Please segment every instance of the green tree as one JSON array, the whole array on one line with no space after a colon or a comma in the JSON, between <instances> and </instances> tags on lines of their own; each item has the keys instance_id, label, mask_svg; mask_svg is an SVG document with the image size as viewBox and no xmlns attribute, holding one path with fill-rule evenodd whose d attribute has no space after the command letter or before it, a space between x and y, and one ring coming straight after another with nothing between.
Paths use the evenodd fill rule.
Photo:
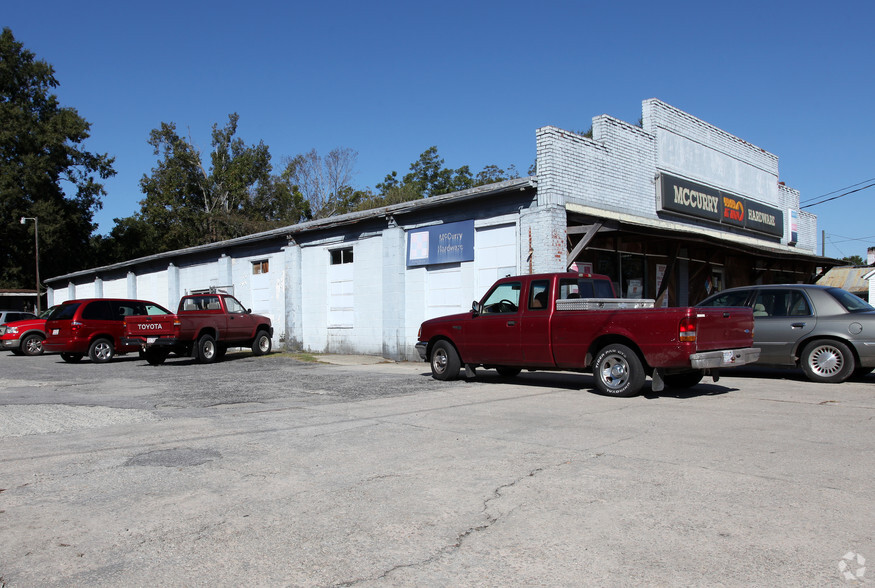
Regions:
<instances>
[{"instance_id":1,"label":"green tree","mask_svg":"<svg viewBox=\"0 0 875 588\"><path fill-rule=\"evenodd\" d=\"M82 145L89 136L90 124L72 108L61 106L53 90L59 85L53 67L17 42L10 29L5 27L0 35L0 216L7 225L0 233L0 285L7 287L27 287L35 281L33 222L18 224L19 217L39 218L40 274L47 277L72 272L92 264L91 235L96 227L92 217L100 207L105 191L101 181L114 175L113 158L105 154L94 154L85 150Z\"/></svg>"},{"instance_id":2,"label":"green tree","mask_svg":"<svg viewBox=\"0 0 875 588\"><path fill-rule=\"evenodd\" d=\"M848 265L855 266L864 266L866 265L863 259L860 255L851 255L853 256L848 256L841 258L841 260L847 262Z\"/></svg>"},{"instance_id":3,"label":"green tree","mask_svg":"<svg viewBox=\"0 0 875 588\"><path fill-rule=\"evenodd\" d=\"M410 171L399 181L397 171L387 174L383 181L375 186L382 197L404 201L421 197L425 198L519 177L514 166L510 166L506 171L494 165L488 165L475 175L471 173L469 166L465 165L455 170L444 166L444 160L439 156L437 146L432 146L422 153L417 161L410 165Z\"/></svg>"},{"instance_id":4,"label":"green tree","mask_svg":"<svg viewBox=\"0 0 875 588\"><path fill-rule=\"evenodd\" d=\"M99 244L104 251L114 247L123 258L127 258L219 241L296 223L311 217L310 208L289 174L272 175L271 157L267 146L262 142L249 146L236 134L239 117L235 112L224 127L213 124L208 168L201 153L191 139L180 136L174 123L163 123L149 134L149 142L159 160L149 175L144 175L139 184L146 197L140 202L141 210L133 216L125 219L117 219L107 243Z\"/></svg>"}]
</instances>

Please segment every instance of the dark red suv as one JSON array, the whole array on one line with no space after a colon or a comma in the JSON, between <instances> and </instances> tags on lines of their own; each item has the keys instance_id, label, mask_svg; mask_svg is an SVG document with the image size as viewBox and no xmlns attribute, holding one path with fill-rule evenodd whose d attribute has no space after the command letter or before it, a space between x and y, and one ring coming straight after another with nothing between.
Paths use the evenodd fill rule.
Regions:
<instances>
[{"instance_id":1,"label":"dark red suv","mask_svg":"<svg viewBox=\"0 0 875 588\"><path fill-rule=\"evenodd\" d=\"M124 316L171 314L168 310L153 302L129 299L81 299L67 301L56 307L48 317L45 326L46 339L43 343L43 351L50 353L60 353L63 360L69 363L78 362L87 354L94 363L104 363L110 361L114 356L140 350L137 346L124 346L121 341L124 330Z\"/></svg>"}]
</instances>

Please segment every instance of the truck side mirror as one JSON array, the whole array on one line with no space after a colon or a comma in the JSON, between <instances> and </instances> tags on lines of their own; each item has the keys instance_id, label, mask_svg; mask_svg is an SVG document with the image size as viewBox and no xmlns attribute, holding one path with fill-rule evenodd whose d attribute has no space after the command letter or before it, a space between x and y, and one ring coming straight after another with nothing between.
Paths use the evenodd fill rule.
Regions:
<instances>
[{"instance_id":1,"label":"truck side mirror","mask_svg":"<svg viewBox=\"0 0 875 588\"><path fill-rule=\"evenodd\" d=\"M472 306L471 311L474 317L478 316L481 312L481 307L479 302L475 300L475 301L472 302Z\"/></svg>"}]
</instances>

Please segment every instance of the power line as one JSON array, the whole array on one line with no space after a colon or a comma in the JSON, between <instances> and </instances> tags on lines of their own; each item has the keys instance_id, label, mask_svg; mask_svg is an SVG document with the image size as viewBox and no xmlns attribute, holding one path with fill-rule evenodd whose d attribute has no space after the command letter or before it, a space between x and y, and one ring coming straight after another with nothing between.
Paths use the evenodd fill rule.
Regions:
<instances>
[{"instance_id":1,"label":"power line","mask_svg":"<svg viewBox=\"0 0 875 588\"><path fill-rule=\"evenodd\" d=\"M875 235L867 237L857 238L848 237L835 234L831 234L827 233L827 235L834 237L839 237L843 240L835 241L837 240L829 240L833 243L842 243L850 241L869 242L875 240Z\"/></svg>"},{"instance_id":2,"label":"power line","mask_svg":"<svg viewBox=\"0 0 875 588\"><path fill-rule=\"evenodd\" d=\"M836 193L841 191L850 189L865 183L875 181L875 178L871 178L842 188L837 189L832 191L818 196L812 197L802 200L802 202L808 202L822 198Z\"/></svg>"},{"instance_id":3,"label":"power line","mask_svg":"<svg viewBox=\"0 0 875 588\"><path fill-rule=\"evenodd\" d=\"M841 198L848 195L870 188L875 186L875 182L866 186L835 196L816 202L802 206L800 206L800 209L812 207L818 205Z\"/></svg>"}]
</instances>

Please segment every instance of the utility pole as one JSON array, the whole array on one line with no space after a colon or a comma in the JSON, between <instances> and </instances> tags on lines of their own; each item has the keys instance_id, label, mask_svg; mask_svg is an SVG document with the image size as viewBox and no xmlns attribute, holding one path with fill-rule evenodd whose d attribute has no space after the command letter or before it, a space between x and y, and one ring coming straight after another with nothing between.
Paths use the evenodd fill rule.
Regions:
<instances>
[{"instance_id":1,"label":"utility pole","mask_svg":"<svg viewBox=\"0 0 875 588\"><path fill-rule=\"evenodd\" d=\"M20 224L25 225L27 220L33 220L35 224L35 265L36 287L36 314L40 314L41 310L40 282L39 275L39 260L38 237L38 217L21 217Z\"/></svg>"}]
</instances>

